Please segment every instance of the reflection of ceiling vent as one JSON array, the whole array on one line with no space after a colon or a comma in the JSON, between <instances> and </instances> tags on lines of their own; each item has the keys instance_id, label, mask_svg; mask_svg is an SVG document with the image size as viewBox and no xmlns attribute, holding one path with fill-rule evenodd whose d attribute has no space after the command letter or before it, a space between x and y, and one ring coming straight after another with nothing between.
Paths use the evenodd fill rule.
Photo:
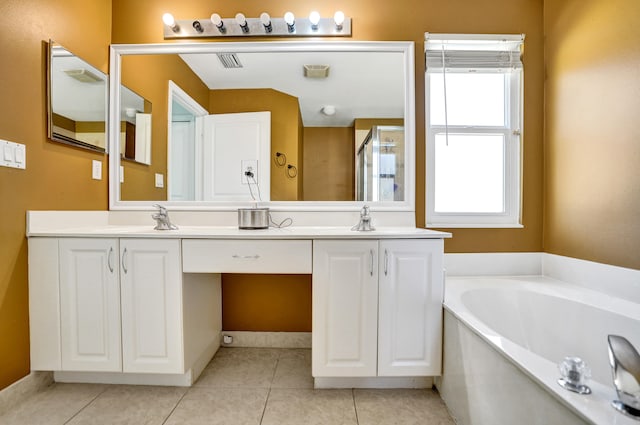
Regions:
<instances>
[{"instance_id":1,"label":"reflection of ceiling vent","mask_svg":"<svg viewBox=\"0 0 640 425\"><path fill-rule=\"evenodd\" d=\"M217 53L217 55L222 64L224 68L242 68L243 66L240 61L236 53Z\"/></svg>"},{"instance_id":2,"label":"reflection of ceiling vent","mask_svg":"<svg viewBox=\"0 0 640 425\"><path fill-rule=\"evenodd\" d=\"M86 83L93 83L97 82L102 81L102 78L86 69L72 69L68 70L63 70L67 75L81 82Z\"/></svg>"},{"instance_id":3,"label":"reflection of ceiling vent","mask_svg":"<svg viewBox=\"0 0 640 425\"><path fill-rule=\"evenodd\" d=\"M329 73L330 65L304 65L304 76L308 78L324 78L328 77Z\"/></svg>"}]
</instances>

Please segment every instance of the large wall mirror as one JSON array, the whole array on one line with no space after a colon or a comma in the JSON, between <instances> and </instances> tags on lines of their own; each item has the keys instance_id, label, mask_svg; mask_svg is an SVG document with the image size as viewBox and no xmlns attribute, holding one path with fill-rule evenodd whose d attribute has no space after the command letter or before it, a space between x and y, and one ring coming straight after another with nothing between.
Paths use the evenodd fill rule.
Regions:
<instances>
[{"instance_id":1,"label":"large wall mirror","mask_svg":"<svg viewBox=\"0 0 640 425\"><path fill-rule=\"evenodd\" d=\"M121 122L127 114L122 105L123 91L112 88L110 92L110 209L139 209L160 202L174 209L233 209L260 201L277 210L356 210L365 202L375 209L414 211L415 173L414 46L412 42L219 42L136 45L112 45L111 50L110 87L126 87L144 99L149 109L136 107L136 115L145 115L149 139L146 165L126 161L121 157L126 146Z\"/></svg>"},{"instance_id":2,"label":"large wall mirror","mask_svg":"<svg viewBox=\"0 0 640 425\"><path fill-rule=\"evenodd\" d=\"M107 146L106 127L107 107L107 75L102 72L57 43L50 40L48 44L47 72L48 104L47 112L48 130L48 136L51 140L102 152L106 152Z\"/></svg>"}]
</instances>

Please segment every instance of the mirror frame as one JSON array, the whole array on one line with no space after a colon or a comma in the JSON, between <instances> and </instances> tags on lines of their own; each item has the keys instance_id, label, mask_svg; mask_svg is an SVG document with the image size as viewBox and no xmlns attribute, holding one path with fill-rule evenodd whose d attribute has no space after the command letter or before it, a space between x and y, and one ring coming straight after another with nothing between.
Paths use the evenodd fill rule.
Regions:
<instances>
[{"instance_id":1,"label":"mirror frame","mask_svg":"<svg viewBox=\"0 0 640 425\"><path fill-rule=\"evenodd\" d=\"M404 54L404 84L405 96L404 105L405 141L406 145L405 160L405 200L390 202L336 201L277 201L261 202L260 206L267 206L274 211L359 211L365 203L376 211L397 211L410 212L415 211L415 165L416 161L415 148L415 86L414 41L384 42L363 41L359 42L329 41L277 41L275 42L221 42L142 44L114 44L110 46L109 99L109 204L110 210L153 210L153 204L161 203L172 210L195 211L232 211L253 206L253 202L161 201L120 201L120 163L119 140L120 94L118 89L121 83L121 57L127 55L199 53L292 52L317 51L362 52L397 52Z\"/></svg>"},{"instance_id":2,"label":"mirror frame","mask_svg":"<svg viewBox=\"0 0 640 425\"><path fill-rule=\"evenodd\" d=\"M108 116L109 86L110 76L71 51L67 48L54 40L49 39L47 43L46 74L46 86L47 136L51 141L89 150L102 153L108 153L111 140L109 133ZM54 112L53 107L53 55L54 45L60 47L83 62L94 71L99 72L101 77L103 77L105 85L104 92L104 102L105 144L105 148L54 132L53 117Z\"/></svg>"}]
</instances>

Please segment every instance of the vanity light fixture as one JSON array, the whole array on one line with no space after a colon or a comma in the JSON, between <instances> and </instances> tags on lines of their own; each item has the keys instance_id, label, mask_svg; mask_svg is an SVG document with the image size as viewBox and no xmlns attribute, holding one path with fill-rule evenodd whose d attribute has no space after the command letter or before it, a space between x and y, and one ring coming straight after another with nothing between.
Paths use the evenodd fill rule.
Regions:
<instances>
[{"instance_id":1,"label":"vanity light fixture","mask_svg":"<svg viewBox=\"0 0 640 425\"><path fill-rule=\"evenodd\" d=\"M241 29L244 34L249 33L249 26L247 21L245 15L241 13L237 13L235 17L235 19L237 23Z\"/></svg>"},{"instance_id":2,"label":"vanity light fixture","mask_svg":"<svg viewBox=\"0 0 640 425\"><path fill-rule=\"evenodd\" d=\"M308 18L296 19L292 12L286 12L283 18L272 18L269 13L263 11L258 18L248 18L242 13L237 13L234 18L223 18L217 13L213 13L209 19L176 20L170 13L163 14L164 30L164 39L191 38L234 37L261 36L290 36L301 37L310 36L333 37L338 36L351 37L351 19L344 16L343 12L339 11L334 14L333 18L322 18L318 11L312 11Z\"/></svg>"},{"instance_id":3,"label":"vanity light fixture","mask_svg":"<svg viewBox=\"0 0 640 425\"><path fill-rule=\"evenodd\" d=\"M264 28L266 33L270 33L273 31L273 27L271 21L270 15L268 13L264 12L260 15L260 20Z\"/></svg>"}]
</instances>

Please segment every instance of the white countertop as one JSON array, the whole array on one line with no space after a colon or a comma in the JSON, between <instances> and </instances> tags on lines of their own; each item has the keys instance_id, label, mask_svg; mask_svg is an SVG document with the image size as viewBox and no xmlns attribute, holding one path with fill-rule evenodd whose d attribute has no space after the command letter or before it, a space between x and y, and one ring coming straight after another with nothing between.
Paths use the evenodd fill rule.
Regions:
<instances>
[{"instance_id":1,"label":"white countertop","mask_svg":"<svg viewBox=\"0 0 640 425\"><path fill-rule=\"evenodd\" d=\"M189 238L246 239L325 239L338 238L361 239L405 238L428 239L435 239L452 237L450 233L410 227L379 227L372 231L353 231L348 227L310 226L294 226L283 228L272 228L260 230L241 230L234 226L180 226L178 230L154 230L152 225L99 225L95 226L49 228L29 231L27 237L107 237L166 238Z\"/></svg>"}]
</instances>

